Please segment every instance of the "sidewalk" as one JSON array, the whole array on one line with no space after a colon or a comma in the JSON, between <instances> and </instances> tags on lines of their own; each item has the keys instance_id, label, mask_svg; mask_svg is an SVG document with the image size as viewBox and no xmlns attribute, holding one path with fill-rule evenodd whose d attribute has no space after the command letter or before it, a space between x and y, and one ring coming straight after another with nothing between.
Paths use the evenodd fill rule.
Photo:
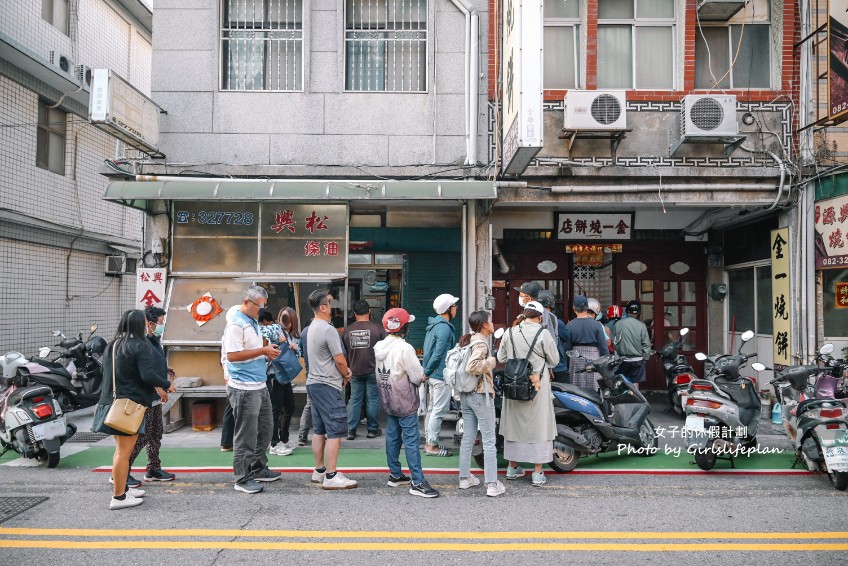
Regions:
<instances>
[{"instance_id":1,"label":"sidewalk","mask_svg":"<svg viewBox=\"0 0 848 566\"><path fill-rule=\"evenodd\" d=\"M612 451L599 456L583 458L574 473L597 473L602 470L631 470L635 473L668 470L700 472L685 452L685 442L680 432L684 422L683 417L668 411L664 391L645 392L652 407L650 418L659 434L659 453L649 457ZM208 432L193 431L189 425L163 436L161 455L164 467L172 471L230 471L232 464L232 452L220 452L220 427ZM90 408L67 416L78 428L78 434L62 447L62 459L59 466L64 468L81 467L108 472L112 457L114 444L111 438L89 432L94 410ZM761 448L780 452L759 454L736 459L736 468L741 472L745 470L784 470L790 474L794 455L781 427L761 418L757 437ZM371 439L366 438L367 428L360 423L357 438L351 441L343 439L339 467L351 471L385 471L385 423L383 419L384 435ZM442 426L441 444L454 452L453 456L445 458L422 456L423 467L436 473L457 473L459 446L455 444L455 420L446 420ZM269 455L269 466L282 471L299 472L310 470L313 463L311 445L296 448L290 456ZM39 467L39 462L20 458L13 452L8 452L0 461L0 465ZM134 465L142 472L147 461L143 451ZM728 461L718 461L716 472L731 469ZM294 419L289 439L296 439L298 419ZM423 432L423 416L419 424Z\"/></svg>"}]
</instances>

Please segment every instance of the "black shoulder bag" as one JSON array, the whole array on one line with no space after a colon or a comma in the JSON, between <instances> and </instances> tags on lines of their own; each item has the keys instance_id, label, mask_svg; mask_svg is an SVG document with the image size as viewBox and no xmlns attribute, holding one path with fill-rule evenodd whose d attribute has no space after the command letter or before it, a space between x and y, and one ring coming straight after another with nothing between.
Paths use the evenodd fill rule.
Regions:
<instances>
[{"instance_id":1,"label":"black shoulder bag","mask_svg":"<svg viewBox=\"0 0 848 566\"><path fill-rule=\"evenodd\" d=\"M508 360L505 366L504 373L502 380L502 386L503 396L508 399L523 401L529 401L535 398L537 391L530 380L530 376L534 369L527 358L517 358L513 340L512 327L509 331L512 350L512 358ZM528 356L534 349L537 340L545 328L541 328L533 340L528 351Z\"/></svg>"}]
</instances>

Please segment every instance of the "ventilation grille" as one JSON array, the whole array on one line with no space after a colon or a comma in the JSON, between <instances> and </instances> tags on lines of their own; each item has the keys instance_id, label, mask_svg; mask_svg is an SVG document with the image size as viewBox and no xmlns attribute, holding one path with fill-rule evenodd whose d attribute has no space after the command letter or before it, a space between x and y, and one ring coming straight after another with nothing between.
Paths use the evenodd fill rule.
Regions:
<instances>
[{"instance_id":1,"label":"ventilation grille","mask_svg":"<svg viewBox=\"0 0 848 566\"><path fill-rule=\"evenodd\" d=\"M724 111L720 103L716 100L712 98L701 98L692 105L690 111L690 119L693 125L704 131L711 131L717 129L722 123L724 119Z\"/></svg>"},{"instance_id":2,"label":"ventilation grille","mask_svg":"<svg viewBox=\"0 0 848 566\"><path fill-rule=\"evenodd\" d=\"M592 118L602 125L609 125L615 122L620 118L622 110L621 104L617 98L608 94L603 94L596 97L592 102L590 111Z\"/></svg>"}]
</instances>

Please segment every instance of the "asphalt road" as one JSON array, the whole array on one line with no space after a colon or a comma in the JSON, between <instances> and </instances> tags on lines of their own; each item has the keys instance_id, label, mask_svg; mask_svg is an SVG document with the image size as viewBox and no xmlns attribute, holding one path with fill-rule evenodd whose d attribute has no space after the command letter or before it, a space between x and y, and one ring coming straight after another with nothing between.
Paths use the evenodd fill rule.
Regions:
<instances>
[{"instance_id":1,"label":"asphalt road","mask_svg":"<svg viewBox=\"0 0 848 566\"><path fill-rule=\"evenodd\" d=\"M431 501L408 495L404 489L385 487L385 474L359 474L360 489L328 493L310 483L308 473L288 473L257 496L234 492L230 473L182 473L174 483L146 485L146 503L137 508L110 512L108 475L88 470L2 467L0 471L0 497L48 495L48 500L0 524L0 564L57 563L71 565L120 564L365 564L444 565L453 564L556 563L568 560L583 564L720 564L843 565L848 561L848 532L844 532L848 494L834 491L825 477L765 475L551 475L545 487L531 488L528 478L507 483L507 493L499 498L486 498L481 487L460 492L455 475L433 475L428 478L444 495ZM59 532L39 529L80 529Z\"/></svg>"}]
</instances>

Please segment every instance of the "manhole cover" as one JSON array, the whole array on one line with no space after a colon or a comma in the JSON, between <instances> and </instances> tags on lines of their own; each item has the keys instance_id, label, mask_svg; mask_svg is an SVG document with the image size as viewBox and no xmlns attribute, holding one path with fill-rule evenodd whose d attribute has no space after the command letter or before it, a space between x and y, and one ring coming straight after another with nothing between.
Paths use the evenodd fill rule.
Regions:
<instances>
[{"instance_id":1,"label":"manhole cover","mask_svg":"<svg viewBox=\"0 0 848 566\"><path fill-rule=\"evenodd\" d=\"M70 438L65 442L72 443L94 443L99 441L107 437L108 435L102 433L94 432L77 432Z\"/></svg>"},{"instance_id":2,"label":"manhole cover","mask_svg":"<svg viewBox=\"0 0 848 566\"><path fill-rule=\"evenodd\" d=\"M1 523L39 504L49 498L45 496L40 497L0 497L0 523Z\"/></svg>"}]
</instances>

